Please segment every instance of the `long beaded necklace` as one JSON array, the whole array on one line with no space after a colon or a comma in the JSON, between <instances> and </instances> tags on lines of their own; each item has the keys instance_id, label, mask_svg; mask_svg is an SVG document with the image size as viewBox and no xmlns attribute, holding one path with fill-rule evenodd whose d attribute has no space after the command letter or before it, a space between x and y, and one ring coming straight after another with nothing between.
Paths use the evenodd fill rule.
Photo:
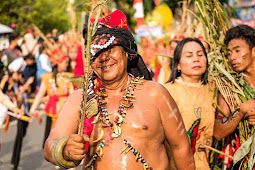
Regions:
<instances>
[{"instance_id":1,"label":"long beaded necklace","mask_svg":"<svg viewBox=\"0 0 255 170\"><path fill-rule=\"evenodd\" d=\"M112 137L115 138L120 136L121 132L121 127L124 121L126 115L127 109L133 106L133 100L130 99L134 98L134 89L135 89L137 84L133 84L134 80L136 80L134 76L131 76L131 80L127 88L126 89L122 99L121 98L119 109L118 107L118 112L115 118L114 119L114 123L111 123L109 119L109 115L107 109L107 103L105 100L106 95L103 95L98 97L99 109L103 114L103 126L108 127L110 127L112 131ZM103 88L100 88L100 92L101 94L105 93Z\"/></svg>"},{"instance_id":2,"label":"long beaded necklace","mask_svg":"<svg viewBox=\"0 0 255 170\"><path fill-rule=\"evenodd\" d=\"M135 98L134 93L135 89L140 89L136 87L138 86L136 85L144 83L140 80L144 79L139 77L135 78L134 76L130 74L131 79L129 84L125 90L125 95L124 93L123 97L120 102L120 106L119 106L117 115L114 117L114 121L115 122L111 123L107 109L107 103L105 99L107 96L105 92L105 89L101 88L99 88L99 92L97 98L99 109L99 114L101 122L103 127L110 127L111 129L112 135L111 133L112 138L115 138L120 137L121 133L121 127L124 121L127 111L127 109L133 106L133 103ZM120 154L124 152L124 150L126 155L131 149L133 153L136 157L136 161L139 160L144 165L144 169L152 169L145 161L139 152L132 147L130 143L129 144L127 140L123 139L126 146L125 147L120 153ZM103 148L105 145L105 140L103 140L98 146L95 153L92 157L92 158L89 162L85 167L87 169L91 169L94 165L98 157L102 157L103 153Z\"/></svg>"}]
</instances>

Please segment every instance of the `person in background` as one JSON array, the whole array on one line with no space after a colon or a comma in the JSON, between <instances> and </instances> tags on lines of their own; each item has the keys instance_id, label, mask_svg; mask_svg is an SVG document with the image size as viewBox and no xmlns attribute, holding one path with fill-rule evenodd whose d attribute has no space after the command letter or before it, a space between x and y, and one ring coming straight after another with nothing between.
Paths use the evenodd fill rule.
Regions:
<instances>
[{"instance_id":1,"label":"person in background","mask_svg":"<svg viewBox=\"0 0 255 170\"><path fill-rule=\"evenodd\" d=\"M40 39L38 41L37 47L38 45L39 50L39 54L35 56L37 68L36 77L37 81L37 85L40 86L41 84L41 75L46 74L51 72L52 70L51 61L50 63L49 57L44 49L43 41L44 40Z\"/></svg>"},{"instance_id":2,"label":"person in background","mask_svg":"<svg viewBox=\"0 0 255 170\"><path fill-rule=\"evenodd\" d=\"M219 94L218 99L218 104L221 109L216 111L216 120L215 124L214 135L217 140L220 140L225 137L229 137L232 140L238 141L236 143L240 142L236 135L235 135L238 131L238 126L239 122L243 120L243 118L247 118L250 125L255 125L255 63L255 30L247 25L239 25L228 30L225 37L225 43L227 46L228 60L235 72L242 72L244 75L244 81L243 89L248 101L240 104L239 108L232 112L229 107L223 96L224 95ZM227 161L229 169L232 169L232 161ZM222 111L228 116L226 118L222 112ZM237 148L236 147L231 144L231 148ZM233 168L238 168L239 164L235 164L237 165ZM235 151L231 153L234 154L237 149L233 149Z\"/></svg>"},{"instance_id":3,"label":"person in background","mask_svg":"<svg viewBox=\"0 0 255 170\"><path fill-rule=\"evenodd\" d=\"M20 79L19 84L19 90L17 94L17 99L20 104L23 109L24 107L24 112L25 116L33 116L29 114L30 105L28 102L28 98L35 92L36 88L36 84L35 80L36 74L36 67L35 60L34 56L30 53L28 55L24 56L24 59L26 63L26 67L25 68L22 72L22 79ZM18 169L19 162L22 148L23 138L25 137L27 129L29 122L18 119L17 128L17 132L15 140L14 145L11 163L13 167L14 170Z\"/></svg>"},{"instance_id":4,"label":"person in background","mask_svg":"<svg viewBox=\"0 0 255 170\"><path fill-rule=\"evenodd\" d=\"M154 56L154 52L153 51L152 46L148 38L146 37L141 37L141 45L139 49L138 48L138 52L142 57L147 68L151 73L152 78L154 74L152 70L152 61Z\"/></svg>"},{"instance_id":5,"label":"person in background","mask_svg":"<svg viewBox=\"0 0 255 170\"><path fill-rule=\"evenodd\" d=\"M207 69L208 65L207 55L204 47L202 43L199 39L193 38L185 38L179 42L176 48L174 53L174 57L171 64L171 70L172 70L169 82L165 84L165 86L173 97L176 102L182 116L186 130L189 136L190 142L194 156L196 170L210 170L207 157L207 152L203 146L208 145L210 146L212 142L214 124L215 110L213 106L213 92L209 84L207 79L208 73Z\"/></svg>"},{"instance_id":6,"label":"person in background","mask_svg":"<svg viewBox=\"0 0 255 170\"><path fill-rule=\"evenodd\" d=\"M162 66L159 76L158 83L162 84L162 85L166 83L168 81L171 74L171 63L172 59L170 58L164 57L164 62L162 62ZM184 38L181 34L180 36L175 35L174 38L170 39L168 47L168 51L165 54L169 56L169 57L173 57L174 56L174 52L177 45L179 41L180 41Z\"/></svg>"},{"instance_id":7,"label":"person in background","mask_svg":"<svg viewBox=\"0 0 255 170\"><path fill-rule=\"evenodd\" d=\"M66 55L58 48L54 50L53 50L51 55L50 56L51 63L53 67L52 72L45 74L44 73L41 77L41 83L40 88L38 92L30 109L30 114L35 114L38 106L42 98L46 93L49 98L49 99L44 109L45 112L47 116L46 123L45 133L43 143L43 147L46 140L58 116L59 112L67 98L72 92L73 90L73 86L71 82L69 82L68 77L72 77L74 75L73 74L69 72L71 71L70 64L70 60L67 55Z\"/></svg>"},{"instance_id":8,"label":"person in background","mask_svg":"<svg viewBox=\"0 0 255 170\"><path fill-rule=\"evenodd\" d=\"M10 42L10 44L8 48L3 50L3 54L2 55L1 60L3 63L6 70L8 66L12 61L13 61L18 58L22 56L21 50L18 48L18 44L17 43L20 37L19 33L15 32L16 33L12 33L9 38Z\"/></svg>"}]
</instances>

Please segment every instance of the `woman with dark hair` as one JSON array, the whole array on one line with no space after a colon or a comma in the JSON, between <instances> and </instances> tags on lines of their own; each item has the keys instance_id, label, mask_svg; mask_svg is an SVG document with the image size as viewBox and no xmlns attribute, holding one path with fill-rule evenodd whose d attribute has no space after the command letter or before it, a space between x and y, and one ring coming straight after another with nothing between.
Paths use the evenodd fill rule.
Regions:
<instances>
[{"instance_id":1,"label":"woman with dark hair","mask_svg":"<svg viewBox=\"0 0 255 170\"><path fill-rule=\"evenodd\" d=\"M175 50L173 62L171 64L171 70L172 70L169 82L164 85L168 90L176 102L181 114L184 121L185 127L190 139L190 141L194 155L195 162L197 170L199 169L204 170L210 169L207 160L207 153L203 146L206 145L211 145L212 141L214 122L215 109L212 105L213 101L213 94L208 83L207 76L207 68L208 64L207 55L204 47L200 40L195 38L186 38L179 42Z\"/></svg>"},{"instance_id":2,"label":"woman with dark hair","mask_svg":"<svg viewBox=\"0 0 255 170\"><path fill-rule=\"evenodd\" d=\"M31 107L30 112L31 114L35 113L38 106L43 96L47 93L48 98L49 96L48 102L45 107L44 110L47 116L45 134L43 144L43 146L57 118L59 112L67 98L73 91L73 86L71 82L66 78L74 76L72 75L74 74L70 73L71 68L70 65L70 60L67 55L63 54L63 52L59 49L55 49L57 50L52 51L52 55L50 57L51 63L53 67L51 73L43 74L41 77L41 83L40 88Z\"/></svg>"}]
</instances>

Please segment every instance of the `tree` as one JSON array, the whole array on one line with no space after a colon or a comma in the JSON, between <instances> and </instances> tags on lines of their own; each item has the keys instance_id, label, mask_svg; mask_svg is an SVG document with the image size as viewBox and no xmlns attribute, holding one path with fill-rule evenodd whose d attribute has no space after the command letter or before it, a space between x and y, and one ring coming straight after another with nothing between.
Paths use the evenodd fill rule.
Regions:
<instances>
[{"instance_id":1,"label":"tree","mask_svg":"<svg viewBox=\"0 0 255 170\"><path fill-rule=\"evenodd\" d=\"M31 23L33 23L39 27L44 33L51 32L52 28L57 28L60 32L64 32L70 28L70 20L68 15L66 11L66 7L67 3L65 0L1 0L0 11L0 18L1 18L0 22L9 26L13 23L17 24L17 30L24 33L27 28L29 28Z\"/></svg>"}]
</instances>

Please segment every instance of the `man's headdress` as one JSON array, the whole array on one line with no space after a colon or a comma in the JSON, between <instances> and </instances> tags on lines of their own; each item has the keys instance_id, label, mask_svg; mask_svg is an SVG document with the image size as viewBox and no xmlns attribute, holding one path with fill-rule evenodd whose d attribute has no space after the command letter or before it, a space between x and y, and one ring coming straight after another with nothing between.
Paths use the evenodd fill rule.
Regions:
<instances>
[{"instance_id":1,"label":"man's headdress","mask_svg":"<svg viewBox=\"0 0 255 170\"><path fill-rule=\"evenodd\" d=\"M98 21L98 28L95 34L92 39L91 52L92 56L91 59L93 60L98 57L101 52L111 46L113 46L117 45L122 46L129 56L128 63L128 69L127 71L135 76L144 76L145 78L146 79L151 80L151 76L141 57L137 52L137 46L135 40L133 36L129 30L127 24L127 20L126 15L119 10L117 10L103 18ZM85 28L83 32L84 37L86 40L87 29Z\"/></svg>"}]
</instances>

